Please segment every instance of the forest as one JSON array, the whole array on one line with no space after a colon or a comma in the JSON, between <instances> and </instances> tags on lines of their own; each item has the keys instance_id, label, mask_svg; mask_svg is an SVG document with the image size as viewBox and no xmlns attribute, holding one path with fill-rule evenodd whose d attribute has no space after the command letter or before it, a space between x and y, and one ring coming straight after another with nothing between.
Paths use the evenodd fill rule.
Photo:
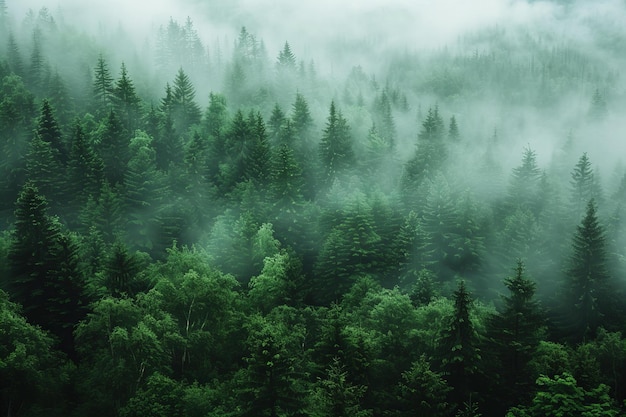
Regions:
<instances>
[{"instance_id":1,"label":"forest","mask_svg":"<svg viewBox=\"0 0 626 417\"><path fill-rule=\"evenodd\" d=\"M401 1L373 2L367 9L339 5L333 18L303 4L313 23L327 19L335 33L306 38L303 15L272 14L285 0L265 9L244 0L228 2L189 0L178 2L196 13L180 17L173 3L147 25L137 10L109 8L112 18L95 23L62 3L28 8L29 2L0 0L0 413L7 416L198 417L223 416L477 417L626 416L626 85L626 1L606 0L593 7L583 1L491 1L513 16L445 32L462 12L436 17L441 24L406 30L423 10L399 9Z\"/></svg>"}]
</instances>

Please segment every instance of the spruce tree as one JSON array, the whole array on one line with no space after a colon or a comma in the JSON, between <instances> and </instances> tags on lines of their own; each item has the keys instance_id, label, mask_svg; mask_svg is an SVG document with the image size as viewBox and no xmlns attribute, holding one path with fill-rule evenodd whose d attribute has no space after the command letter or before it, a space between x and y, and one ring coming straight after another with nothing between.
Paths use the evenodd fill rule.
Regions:
<instances>
[{"instance_id":1,"label":"spruce tree","mask_svg":"<svg viewBox=\"0 0 626 417\"><path fill-rule=\"evenodd\" d=\"M141 116L141 101L136 92L134 84L127 71L126 65L122 63L120 71L120 76L116 82L112 91L113 105L122 122L127 133L131 134L138 127Z\"/></svg>"},{"instance_id":2,"label":"spruce tree","mask_svg":"<svg viewBox=\"0 0 626 417\"><path fill-rule=\"evenodd\" d=\"M451 396L453 403L459 406L470 398L471 394L477 387L472 383L479 369L480 353L478 346L477 334L470 316L473 300L465 285L465 281L460 280L454 294L454 310L443 333L440 348L442 355L441 365L445 372L448 385L454 389Z\"/></svg>"},{"instance_id":3,"label":"spruce tree","mask_svg":"<svg viewBox=\"0 0 626 417\"><path fill-rule=\"evenodd\" d=\"M346 120L333 102L331 102L329 114L326 127L319 145L319 150L322 167L322 182L327 186L331 185L337 177L352 167L355 159L353 149L353 143L349 126Z\"/></svg>"},{"instance_id":4,"label":"spruce tree","mask_svg":"<svg viewBox=\"0 0 626 417\"><path fill-rule=\"evenodd\" d=\"M528 364L535 356L536 350L543 337L543 329L544 321L539 304L535 296L536 286L535 282L526 277L525 267L522 261L518 260L514 271L514 275L505 279L504 282L510 294L502 297L502 304L497 313L492 315L487 322L488 337L486 351L490 353L489 357L493 359L490 366L490 371L495 390L494 395L500 400L493 403L492 408L496 414L502 414L508 408L521 402L520 394L531 392L535 377L529 368Z\"/></svg>"},{"instance_id":5,"label":"spruce tree","mask_svg":"<svg viewBox=\"0 0 626 417\"><path fill-rule=\"evenodd\" d=\"M69 197L73 209L77 211L86 203L89 196L97 197L104 178L103 169L104 169L102 160L95 153L88 141L87 136L80 122L76 121L73 131L72 139L67 171Z\"/></svg>"},{"instance_id":6,"label":"spruce tree","mask_svg":"<svg viewBox=\"0 0 626 417\"><path fill-rule=\"evenodd\" d=\"M19 47L12 32L10 32L8 36L7 53L7 60L9 68L13 73L21 77L24 76L24 66L23 59L21 55Z\"/></svg>"},{"instance_id":7,"label":"spruce tree","mask_svg":"<svg viewBox=\"0 0 626 417\"><path fill-rule=\"evenodd\" d=\"M201 116L201 109L195 101L195 90L187 74L180 68L174 81L173 88L173 117L175 128L179 133L184 135L190 127L200 122Z\"/></svg>"},{"instance_id":8,"label":"spruce tree","mask_svg":"<svg viewBox=\"0 0 626 417\"><path fill-rule=\"evenodd\" d=\"M94 72L93 90L94 94L94 103L96 107L96 111L101 114L105 114L110 111L113 102L114 86L113 84L114 80L110 73L107 62L100 53Z\"/></svg>"},{"instance_id":9,"label":"spruce tree","mask_svg":"<svg viewBox=\"0 0 626 417\"><path fill-rule=\"evenodd\" d=\"M615 312L611 308L615 306L614 291L606 264L607 260L605 232L597 217L595 201L593 199L588 202L585 216L577 227L572 242L572 251L566 272L565 282L566 308L575 340L579 341L592 338L600 325L611 326Z\"/></svg>"},{"instance_id":10,"label":"spruce tree","mask_svg":"<svg viewBox=\"0 0 626 417\"><path fill-rule=\"evenodd\" d=\"M289 43L285 41L283 48L280 52L277 59L277 68L281 71L295 71L296 67L296 60L295 56L291 50Z\"/></svg>"},{"instance_id":11,"label":"spruce tree","mask_svg":"<svg viewBox=\"0 0 626 417\"><path fill-rule=\"evenodd\" d=\"M50 144L60 162L64 164L67 162L68 152L63 142L61 130L57 121L50 103L47 99L43 99L41 107L40 116L38 120L36 131L41 140Z\"/></svg>"},{"instance_id":12,"label":"spruce tree","mask_svg":"<svg viewBox=\"0 0 626 417\"><path fill-rule=\"evenodd\" d=\"M571 173L571 178L570 182L571 188L570 200L572 209L576 219L583 215L586 206L590 199L594 199L597 203L601 201L601 197L598 182L594 175L590 160L585 152L579 159Z\"/></svg>"},{"instance_id":13,"label":"spruce tree","mask_svg":"<svg viewBox=\"0 0 626 417\"><path fill-rule=\"evenodd\" d=\"M115 111L111 109L105 123L105 127L99 147L100 149L100 155L104 164L104 176L111 185L122 184L129 160L129 142L128 135L124 130L122 124Z\"/></svg>"},{"instance_id":14,"label":"spruce tree","mask_svg":"<svg viewBox=\"0 0 626 417\"><path fill-rule=\"evenodd\" d=\"M530 210L537 216L536 210L538 203L537 199L538 195L538 188L541 177L541 171L537 165L536 154L530 147L525 147L521 165L513 169L512 176L508 190L508 206L510 210L521 208Z\"/></svg>"}]
</instances>

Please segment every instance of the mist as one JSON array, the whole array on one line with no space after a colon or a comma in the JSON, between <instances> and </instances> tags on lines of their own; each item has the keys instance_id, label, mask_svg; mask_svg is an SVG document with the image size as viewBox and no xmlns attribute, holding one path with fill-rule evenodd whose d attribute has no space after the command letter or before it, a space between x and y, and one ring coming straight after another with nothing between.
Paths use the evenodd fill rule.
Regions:
<instances>
[{"instance_id":1,"label":"mist","mask_svg":"<svg viewBox=\"0 0 626 417\"><path fill-rule=\"evenodd\" d=\"M626 0L343 1L169 0L0 0L0 335L0 391L0 407L11 415L132 416L154 411L166 415L234 416L343 414L369 417L421 415L623 415L626 411L626 167ZM564 404L542 402L560 388Z\"/></svg>"}]
</instances>

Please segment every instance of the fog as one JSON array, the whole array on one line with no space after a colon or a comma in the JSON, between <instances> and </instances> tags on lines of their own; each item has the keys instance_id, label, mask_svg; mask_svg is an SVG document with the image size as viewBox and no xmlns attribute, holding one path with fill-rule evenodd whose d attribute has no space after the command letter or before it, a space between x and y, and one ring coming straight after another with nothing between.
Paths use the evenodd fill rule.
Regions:
<instances>
[{"instance_id":1,"label":"fog","mask_svg":"<svg viewBox=\"0 0 626 417\"><path fill-rule=\"evenodd\" d=\"M395 96L390 110L396 132L394 160L378 168L379 181L397 187L403 180L403 166L414 157L417 139L429 110L437 108L447 131L452 115L459 124L460 142L451 146L450 158L442 169L458 189L468 189L487 207L506 198L512 170L520 164L525 148L535 151L539 170L547 173L562 197L569 192L570 173L579 157L586 151L607 195L613 195L623 174L626 151L626 90L622 72L626 65L626 1L610 0L597 2L569 1L487 0L479 2L452 0L433 1L393 0L352 1L310 0L295 2L290 0L178 1L82 1L8 0L9 26L20 41L25 60L33 47L27 15L36 17L43 6L69 36L49 39L44 52L52 67L67 75L66 83L78 95L91 95L91 77L99 54L105 58L115 78L123 61L147 109L158 104L165 94L165 83L172 83L179 67L188 72L196 91L196 100L204 113L211 92L226 94L231 116L238 109L258 111L267 122L276 103L289 113L297 91L307 99L313 121L312 146L319 146L331 101L336 101L351 128L357 154L366 154L369 127L381 120L375 104L383 92ZM173 53L165 63L159 56L159 41L171 20L182 27L189 17L203 47L191 58ZM243 26L257 43L251 61L234 59L238 39ZM290 44L299 73L280 73L275 65L286 41ZM600 94L601 114L593 115L594 94ZM234 82L239 63L245 77ZM209 224L200 234L211 242ZM358 187L368 190L367 180L362 180ZM496 171L481 171L488 164ZM188 141L191 133L180 133Z\"/></svg>"}]
</instances>

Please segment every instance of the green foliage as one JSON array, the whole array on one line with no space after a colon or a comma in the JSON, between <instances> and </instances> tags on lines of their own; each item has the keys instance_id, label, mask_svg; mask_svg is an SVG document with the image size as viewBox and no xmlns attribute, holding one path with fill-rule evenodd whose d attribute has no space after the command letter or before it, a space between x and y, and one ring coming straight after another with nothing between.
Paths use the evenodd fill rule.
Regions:
<instances>
[{"instance_id":1,"label":"green foliage","mask_svg":"<svg viewBox=\"0 0 626 417\"><path fill-rule=\"evenodd\" d=\"M319 146L319 150L322 167L322 182L327 185L331 185L335 179L351 167L354 161L354 153L350 128L342 114L336 107L334 100L331 104L326 126Z\"/></svg>"}]
</instances>

